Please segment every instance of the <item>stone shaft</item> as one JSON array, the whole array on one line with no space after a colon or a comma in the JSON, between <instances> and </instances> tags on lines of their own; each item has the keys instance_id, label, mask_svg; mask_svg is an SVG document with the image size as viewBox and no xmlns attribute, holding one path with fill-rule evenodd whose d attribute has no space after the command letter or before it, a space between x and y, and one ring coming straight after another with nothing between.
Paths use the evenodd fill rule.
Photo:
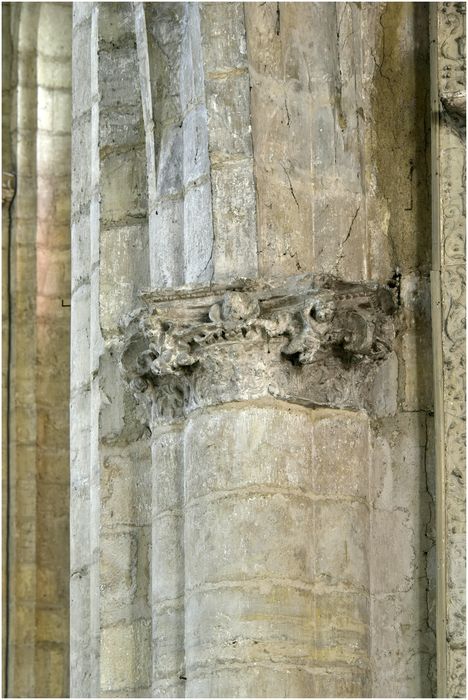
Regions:
<instances>
[{"instance_id":1,"label":"stone shaft","mask_svg":"<svg viewBox=\"0 0 468 700\"><path fill-rule=\"evenodd\" d=\"M176 422L157 431L152 445L153 465L152 552L152 579L154 583L152 596L153 644L152 697L185 697L184 668L185 664L184 603L185 564L184 557L184 468L183 445L184 425L180 422Z\"/></svg>"},{"instance_id":2,"label":"stone shaft","mask_svg":"<svg viewBox=\"0 0 468 700\"><path fill-rule=\"evenodd\" d=\"M185 653L186 697L274 697L367 696L369 687L369 597L368 420L360 413L308 409L273 400L226 404L218 408L197 411L188 418L184 439L185 468L184 545L186 564L185 587Z\"/></svg>"}]
</instances>

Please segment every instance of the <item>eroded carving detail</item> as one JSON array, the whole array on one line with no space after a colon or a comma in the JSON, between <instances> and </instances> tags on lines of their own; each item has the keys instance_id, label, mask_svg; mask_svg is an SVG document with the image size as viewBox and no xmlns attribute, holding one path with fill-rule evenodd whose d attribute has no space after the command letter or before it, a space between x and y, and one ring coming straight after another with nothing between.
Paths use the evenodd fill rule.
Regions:
<instances>
[{"instance_id":1,"label":"eroded carving detail","mask_svg":"<svg viewBox=\"0 0 468 700\"><path fill-rule=\"evenodd\" d=\"M440 95L441 102L446 113L453 119L459 129L464 129L466 114L466 91L465 76L466 70L465 3L456 2L452 3L442 3L442 8L440 12L440 28L442 40L440 44L440 65L439 69Z\"/></svg>"},{"instance_id":2,"label":"eroded carving detail","mask_svg":"<svg viewBox=\"0 0 468 700\"><path fill-rule=\"evenodd\" d=\"M134 324L122 359L133 391L139 399L150 403L153 418L175 417L194 407L272 394L290 400L296 395L299 402L346 405L358 403L359 381L364 383L372 366L385 358L391 349L394 335L392 316L394 305L390 290L374 285L343 283L331 278L302 275L283 282L258 283L244 279L228 287L194 287L144 295L148 307L138 315L138 332L135 328L136 316L126 323L127 328ZM141 338L137 344L145 346L136 353L135 337Z\"/></svg>"},{"instance_id":3,"label":"eroded carving detail","mask_svg":"<svg viewBox=\"0 0 468 700\"><path fill-rule=\"evenodd\" d=\"M441 255L440 266L443 326L442 339L444 404L443 408L445 465L446 519L448 538L444 551L448 571L461 570L459 563L465 559L464 534L466 530L465 497L465 449L466 441L465 408L466 395L465 374L466 337L465 328L466 311L465 294L465 117L466 113L465 58L465 3L441 3L438 10L439 96L445 111L440 122L439 146L440 168L440 215ZM465 639L458 631L465 628L464 581L458 577L449 583L448 599L449 603L446 632L447 695L451 697L465 696ZM456 544L456 538L460 538L461 545Z\"/></svg>"}]
</instances>

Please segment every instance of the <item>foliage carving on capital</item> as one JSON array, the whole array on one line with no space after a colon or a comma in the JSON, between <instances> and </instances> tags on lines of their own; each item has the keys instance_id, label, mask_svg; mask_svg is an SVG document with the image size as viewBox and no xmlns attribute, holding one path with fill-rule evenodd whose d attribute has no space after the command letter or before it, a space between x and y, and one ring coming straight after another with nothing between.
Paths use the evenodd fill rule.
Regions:
<instances>
[{"instance_id":1,"label":"foliage carving on capital","mask_svg":"<svg viewBox=\"0 0 468 700\"><path fill-rule=\"evenodd\" d=\"M156 408L156 415L169 414L176 416L188 407L247 397L250 393L256 396L286 389L289 375L293 374L296 381L298 369L313 365L315 373L320 363L340 365L345 370L358 365L369 366L383 360L391 350L394 336L392 295L388 289L372 285L343 283L331 278L303 275L281 283L260 283L244 279L226 288L218 287L183 288L169 292L146 293L147 308L138 325L144 348L129 360L123 359L135 395L150 394L152 402L162 403L162 408Z\"/></svg>"}]
</instances>

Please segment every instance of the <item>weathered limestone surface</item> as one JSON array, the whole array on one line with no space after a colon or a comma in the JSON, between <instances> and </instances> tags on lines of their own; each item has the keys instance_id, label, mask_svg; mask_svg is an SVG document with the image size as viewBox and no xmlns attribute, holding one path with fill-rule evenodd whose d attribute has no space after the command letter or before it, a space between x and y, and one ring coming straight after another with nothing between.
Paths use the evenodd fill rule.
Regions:
<instances>
[{"instance_id":1,"label":"weathered limestone surface","mask_svg":"<svg viewBox=\"0 0 468 700\"><path fill-rule=\"evenodd\" d=\"M9 392L10 425L9 486L9 566L7 666L7 690L25 696L34 694L35 639L31 632L35 627L36 580L35 563L36 521L34 515L36 500L36 466L35 445L36 441L35 378L35 235L36 188L35 156L35 128L36 108L34 91L36 75L35 54L39 8L30 7L23 12L14 14L12 18L12 34L17 43L17 54L13 53L11 123L16 125L12 137L12 169L16 174L15 216L12 226L15 242L10 271L10 284L15 293L12 299L14 307L9 310L14 325L13 337L10 341L12 350Z\"/></svg>"},{"instance_id":2,"label":"weathered limestone surface","mask_svg":"<svg viewBox=\"0 0 468 700\"><path fill-rule=\"evenodd\" d=\"M153 436L153 590L154 660L153 695L160 696L212 697L249 696L369 696L371 686L370 663L369 493L370 443L369 419L363 410L373 374L392 348L394 306L390 290L374 285L343 284L332 278L307 275L288 278L287 283L246 281L231 285L189 286L145 294L147 308L128 316L122 364L135 396L146 406Z\"/></svg>"},{"instance_id":3,"label":"weathered limestone surface","mask_svg":"<svg viewBox=\"0 0 468 700\"><path fill-rule=\"evenodd\" d=\"M185 594L185 651L186 697L262 695L313 697L325 694L341 695L345 687L350 696L368 696L369 612L369 574L367 554L368 524L368 429L365 415L312 410L277 401L226 404L222 409L209 409L193 414L185 431L185 537L186 567ZM352 470L352 477L341 482L339 490L328 482L327 443L331 431L353 434L356 462L351 465L343 454L336 453L336 462ZM346 453L347 441L340 442Z\"/></svg>"},{"instance_id":4,"label":"weathered limestone surface","mask_svg":"<svg viewBox=\"0 0 468 700\"><path fill-rule=\"evenodd\" d=\"M466 694L466 417L465 351L466 347L466 287L465 272L466 250L465 240L466 218L465 205L466 191L464 154L466 139L466 99L465 6L461 3L439 3L433 9L432 37L434 44L433 64L434 80L432 100L434 126L433 141L434 236L433 289L439 304L437 310L440 316L436 327L442 337L434 338L438 351L435 381L440 388L436 408L438 475L436 496L440 505L438 532L446 545L440 548L437 559L438 573L439 637L439 694L463 698Z\"/></svg>"},{"instance_id":5,"label":"weathered limestone surface","mask_svg":"<svg viewBox=\"0 0 468 700\"><path fill-rule=\"evenodd\" d=\"M72 188L72 237L74 249L72 276L71 412L76 418L71 425L71 519L73 535L71 554L71 696L149 695L151 651L151 614L149 606L150 489L149 449L142 426L134 422L132 405L125 396L117 364L118 319L136 305L138 289L149 284L149 267L146 210L145 165L145 145L132 8L126 4L76 4L74 8L73 64L74 76Z\"/></svg>"},{"instance_id":6,"label":"weathered limestone surface","mask_svg":"<svg viewBox=\"0 0 468 700\"><path fill-rule=\"evenodd\" d=\"M72 695L229 696L429 696L435 692L433 403L430 329L429 34L427 5L405 3L122 3L74 4L74 260L72 314L76 351L72 353L72 460L74 536L72 558Z\"/></svg>"},{"instance_id":7,"label":"weathered limestone surface","mask_svg":"<svg viewBox=\"0 0 468 700\"><path fill-rule=\"evenodd\" d=\"M38 27L37 60L37 171L36 256L37 276L36 309L37 355L36 361L37 459L36 517L39 529L36 541L36 620L37 638L35 662L36 693L53 696L68 695L69 678L69 528L69 424L70 268L71 50L71 7L45 4L41 8Z\"/></svg>"},{"instance_id":8,"label":"weathered limestone surface","mask_svg":"<svg viewBox=\"0 0 468 700\"><path fill-rule=\"evenodd\" d=\"M408 697L465 695L464 327L464 5L411 3L73 3L72 85L70 79L70 3L4 4L3 168L17 177L4 179L4 394L9 410L2 427L10 438L4 460L4 603L4 685L11 696L65 695L68 684L67 498L70 490L70 695L79 697L340 696ZM429 12L433 12L433 229L440 244L431 249ZM67 472L68 378L70 374L70 489ZM72 106L72 203L70 215L70 87ZM72 222L72 272L69 268L69 218Z\"/></svg>"},{"instance_id":9,"label":"weathered limestone surface","mask_svg":"<svg viewBox=\"0 0 468 700\"><path fill-rule=\"evenodd\" d=\"M64 5L52 6L39 3L34 6L21 4L4 8L4 29L8 59L4 66L11 97L5 101L4 125L9 131L9 144L4 142L5 164L11 173L10 184L17 191L4 224L4 237L9 250L4 250L5 279L10 291L12 304L6 298L9 327L6 336L8 350L4 357L4 379L7 383L4 407L8 423L7 452L4 456L8 479L3 492L6 500L4 539L7 543L8 580L4 634L4 693L17 697L62 696L68 691L68 557L69 543L68 520L68 404L69 310L65 307L69 294L70 244L69 236L70 168L71 7Z\"/></svg>"},{"instance_id":10,"label":"weathered limestone surface","mask_svg":"<svg viewBox=\"0 0 468 700\"><path fill-rule=\"evenodd\" d=\"M9 320L11 311L9 295L10 277L9 260L11 207L14 196L15 182L12 172L12 148L10 127L12 100L11 89L12 40L10 32L11 21L10 6L5 5L2 9L2 162L2 299L2 401L3 408L2 419L2 530L3 534L2 545L2 610L4 611L2 621L2 683L3 695L6 695L7 667L8 626L7 622L9 574L8 551L9 547L8 534L8 503L9 475L8 465L9 453L8 441L9 437L8 414L7 408L9 399L8 393L10 354L10 328Z\"/></svg>"}]
</instances>

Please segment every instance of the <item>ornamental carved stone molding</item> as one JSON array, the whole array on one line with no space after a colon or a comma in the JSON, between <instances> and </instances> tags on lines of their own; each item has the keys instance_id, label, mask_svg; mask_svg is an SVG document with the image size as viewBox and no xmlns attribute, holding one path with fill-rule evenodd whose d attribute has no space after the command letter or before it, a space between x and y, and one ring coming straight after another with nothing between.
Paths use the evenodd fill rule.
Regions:
<instances>
[{"instance_id":1,"label":"ornamental carved stone molding","mask_svg":"<svg viewBox=\"0 0 468 700\"><path fill-rule=\"evenodd\" d=\"M228 285L196 286L142 293L145 305L123 320L124 346L121 362L124 373L137 400L147 406L151 421L164 421L184 416L193 409L232 401L254 399L271 396L309 406L362 407L366 400L365 394L375 368L391 351L395 333L393 315L396 307L390 289L374 284L344 283L334 278L308 274L277 281L242 280Z\"/></svg>"},{"instance_id":2,"label":"ornamental carved stone molding","mask_svg":"<svg viewBox=\"0 0 468 700\"><path fill-rule=\"evenodd\" d=\"M452 3L442 3L440 14L440 30L443 37L440 47L439 74L440 99L445 112L454 122L459 129L465 129L466 107L466 51L465 22L466 8L464 2L454 2Z\"/></svg>"}]
</instances>

